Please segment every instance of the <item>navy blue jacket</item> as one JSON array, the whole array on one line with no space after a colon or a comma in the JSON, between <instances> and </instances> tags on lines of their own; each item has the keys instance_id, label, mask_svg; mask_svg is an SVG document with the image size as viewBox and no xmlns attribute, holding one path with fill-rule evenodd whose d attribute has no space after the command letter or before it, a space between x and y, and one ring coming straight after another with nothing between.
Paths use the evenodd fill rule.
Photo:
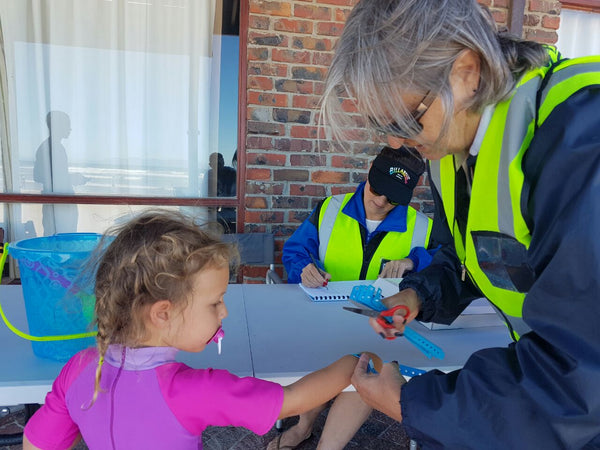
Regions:
<instances>
[{"instance_id":1,"label":"navy blue jacket","mask_svg":"<svg viewBox=\"0 0 600 450\"><path fill-rule=\"evenodd\" d=\"M527 261L535 273L535 280L526 297L523 308L523 319L533 330L506 348L490 348L474 353L462 369L448 374L435 371L413 378L402 387L401 400L403 423L410 437L418 441L423 448L532 449L600 448L600 85L580 90L555 108L535 134L523 161L525 183L521 205L532 235ZM418 319L449 324L472 299L481 295L470 282L460 282L460 268L439 194L434 190L436 209L432 238L447 243L436 253L430 266L418 273L407 275L400 288L414 288L423 302Z\"/></svg>"}]
</instances>

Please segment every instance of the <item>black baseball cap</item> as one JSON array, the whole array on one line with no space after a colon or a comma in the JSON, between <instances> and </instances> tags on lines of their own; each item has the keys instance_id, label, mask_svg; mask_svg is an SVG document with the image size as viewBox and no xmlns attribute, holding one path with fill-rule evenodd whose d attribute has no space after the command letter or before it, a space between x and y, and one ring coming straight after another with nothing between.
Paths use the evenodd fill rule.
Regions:
<instances>
[{"instance_id":1,"label":"black baseball cap","mask_svg":"<svg viewBox=\"0 0 600 450\"><path fill-rule=\"evenodd\" d=\"M418 173L400 162L389 158L380 153L375 159L368 174L368 180L370 185L374 191L381 195L385 195L388 200L405 206L409 204L412 197L414 188L417 184L422 172Z\"/></svg>"}]
</instances>

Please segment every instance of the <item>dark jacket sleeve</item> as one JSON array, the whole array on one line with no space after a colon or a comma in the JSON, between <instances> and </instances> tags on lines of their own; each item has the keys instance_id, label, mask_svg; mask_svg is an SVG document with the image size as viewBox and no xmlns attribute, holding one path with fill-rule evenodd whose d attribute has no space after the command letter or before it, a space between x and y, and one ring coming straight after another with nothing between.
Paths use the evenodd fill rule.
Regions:
<instances>
[{"instance_id":1,"label":"dark jacket sleeve","mask_svg":"<svg viewBox=\"0 0 600 450\"><path fill-rule=\"evenodd\" d=\"M469 281L461 282L461 265L456 255L453 240L443 208L440 196L436 189L432 185L432 193L435 203L434 218L429 247L434 249L430 264L419 272L408 274L400 284L400 289L413 288L421 300L422 304L418 319L424 321L450 324L466 307L474 299L482 296L479 290Z\"/></svg>"},{"instance_id":2,"label":"dark jacket sleeve","mask_svg":"<svg viewBox=\"0 0 600 450\"><path fill-rule=\"evenodd\" d=\"M506 348L492 348L479 351L472 355L461 370L446 374L435 371L413 378L402 388L401 401L404 424L409 435L425 448L536 448L551 449L600 448L600 242L597 235L600 227L600 89L589 88L578 92L556 108L537 131L523 162L526 186L523 202L532 231L532 239L528 253L529 263L537 276L524 301L523 318L532 330Z\"/></svg>"},{"instance_id":3,"label":"dark jacket sleeve","mask_svg":"<svg viewBox=\"0 0 600 450\"><path fill-rule=\"evenodd\" d=\"M287 283L300 283L302 270L313 261L311 259L311 254L318 260L319 254L318 218L323 201L321 201L311 214L288 239L283 246L282 261L288 276Z\"/></svg>"}]
</instances>

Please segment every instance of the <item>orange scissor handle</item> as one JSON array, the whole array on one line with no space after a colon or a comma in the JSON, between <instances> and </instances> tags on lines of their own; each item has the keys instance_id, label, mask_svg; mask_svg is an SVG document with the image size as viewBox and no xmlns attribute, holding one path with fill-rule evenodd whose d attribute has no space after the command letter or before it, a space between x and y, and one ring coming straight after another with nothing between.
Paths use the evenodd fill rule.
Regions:
<instances>
[{"instance_id":1,"label":"orange scissor handle","mask_svg":"<svg viewBox=\"0 0 600 450\"><path fill-rule=\"evenodd\" d=\"M404 305L397 305L392 308L382 311L379 315L376 320L383 328L388 329L394 328L393 319L394 314L395 316L396 311L401 310L404 312L403 317L406 319L410 314L410 310L408 306Z\"/></svg>"}]
</instances>

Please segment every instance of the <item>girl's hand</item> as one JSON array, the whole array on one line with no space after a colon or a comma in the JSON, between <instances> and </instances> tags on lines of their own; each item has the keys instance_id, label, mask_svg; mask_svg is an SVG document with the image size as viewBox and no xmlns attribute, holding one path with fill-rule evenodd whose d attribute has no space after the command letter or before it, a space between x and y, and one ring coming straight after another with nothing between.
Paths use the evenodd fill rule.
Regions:
<instances>
[{"instance_id":1,"label":"girl's hand","mask_svg":"<svg viewBox=\"0 0 600 450\"><path fill-rule=\"evenodd\" d=\"M385 329L380 325L377 322L375 318L370 318L369 323L374 330L383 337L392 337L400 335L404 332L404 328L407 323L415 319L419 312L420 302L416 293L413 289L406 289L394 295L381 300L390 309L398 305L405 305L410 309L410 314L408 317L404 317L401 310L397 311L393 318L394 328Z\"/></svg>"},{"instance_id":2,"label":"girl's hand","mask_svg":"<svg viewBox=\"0 0 600 450\"><path fill-rule=\"evenodd\" d=\"M370 358L368 354L363 353L358 361L351 380L353 385L358 392L365 403L394 419L400 422L402 421L402 416L400 402L401 386L407 382L400 373L398 363L394 362L384 364L380 374L367 373L367 367Z\"/></svg>"}]
</instances>

